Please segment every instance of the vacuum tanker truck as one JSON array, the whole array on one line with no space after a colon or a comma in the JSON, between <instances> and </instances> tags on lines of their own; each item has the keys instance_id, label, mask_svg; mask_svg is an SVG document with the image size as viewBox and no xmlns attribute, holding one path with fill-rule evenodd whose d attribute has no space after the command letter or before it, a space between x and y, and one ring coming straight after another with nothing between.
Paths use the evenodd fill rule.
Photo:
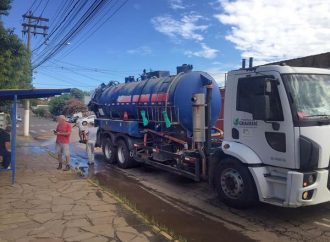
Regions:
<instances>
[{"instance_id":1,"label":"vacuum tanker truck","mask_svg":"<svg viewBox=\"0 0 330 242\"><path fill-rule=\"evenodd\" d=\"M125 79L125 83L111 82L107 85L103 84L95 90L88 107L97 115L96 123L98 127L97 144L102 147L106 161L113 163L124 169L130 168L140 164L145 164L198 181L203 180L208 182L218 194L221 200L230 206L239 208L251 206L259 201L285 207L297 207L322 203L330 200L330 180L329 171L330 149L330 70L313 68L292 67L283 65L271 65L243 68L227 73L224 104L221 105L221 95L216 81L207 73L193 70L191 65L183 65L177 68L177 75L172 75L167 71L143 72L139 80L129 77ZM224 130L219 130L214 126L222 110Z\"/></svg>"}]
</instances>

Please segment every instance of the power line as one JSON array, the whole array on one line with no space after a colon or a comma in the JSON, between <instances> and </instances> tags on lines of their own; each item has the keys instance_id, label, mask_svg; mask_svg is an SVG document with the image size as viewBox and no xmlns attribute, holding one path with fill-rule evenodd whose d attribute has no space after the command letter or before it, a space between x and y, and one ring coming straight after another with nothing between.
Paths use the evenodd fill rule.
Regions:
<instances>
[{"instance_id":1,"label":"power line","mask_svg":"<svg viewBox=\"0 0 330 242\"><path fill-rule=\"evenodd\" d=\"M48 5L49 1L50 0L47 0L47 1L40 15L41 16L42 16L44 12Z\"/></svg>"},{"instance_id":2,"label":"power line","mask_svg":"<svg viewBox=\"0 0 330 242\"><path fill-rule=\"evenodd\" d=\"M47 55L40 61L37 64L33 65L33 70L47 61L56 54L62 49L63 49L63 44L74 38L86 25L95 15L101 8L106 2L105 0L100 0L102 1L94 1L94 2L88 9L84 14L65 36L61 40L59 45L54 47L51 51L49 51Z\"/></svg>"},{"instance_id":3,"label":"power line","mask_svg":"<svg viewBox=\"0 0 330 242\"><path fill-rule=\"evenodd\" d=\"M31 12L37 12L37 11L39 8L41 4L42 0L39 0L39 3L34 11Z\"/></svg>"},{"instance_id":4,"label":"power line","mask_svg":"<svg viewBox=\"0 0 330 242\"><path fill-rule=\"evenodd\" d=\"M62 61L55 59L51 61L50 62L54 64L60 63L67 65L71 65L69 66L80 68L81 70L85 70L93 72L100 72L108 74L115 73L124 73L135 72L139 72L142 70L134 69L129 70L127 69L119 71L117 68L117 70L102 68L91 67L79 65L71 63L64 61Z\"/></svg>"},{"instance_id":5,"label":"power line","mask_svg":"<svg viewBox=\"0 0 330 242\"><path fill-rule=\"evenodd\" d=\"M54 74L45 73L41 71L41 72L37 73L44 76L45 76L54 80L57 82L62 82L65 84L52 83L47 85L69 86L77 87L77 82L79 81L75 80L71 81L66 78L63 79L58 77L57 73L53 75ZM80 83L79 86L84 87L89 87L96 88L99 84L92 85ZM34 83L36 83L35 81ZM46 85L45 83L44 85ZM69 83L71 84L68 84Z\"/></svg>"},{"instance_id":6,"label":"power line","mask_svg":"<svg viewBox=\"0 0 330 242\"><path fill-rule=\"evenodd\" d=\"M64 18L60 23L61 24L57 25L55 29L49 33L48 38L46 39L50 39L55 32L56 34L56 32L62 25L63 24L64 24L69 15L70 15L77 5L77 4L82 2L78 1L77 1L67 14ZM31 52L33 52L37 50L43 46L45 44L43 43L41 44L36 48ZM81 9L80 7L79 11ZM83 4L82 7L84 6Z\"/></svg>"},{"instance_id":7,"label":"power line","mask_svg":"<svg viewBox=\"0 0 330 242\"><path fill-rule=\"evenodd\" d=\"M38 0L34 0L32 4L28 10L27 12L30 12L34 6L37 1Z\"/></svg>"},{"instance_id":8,"label":"power line","mask_svg":"<svg viewBox=\"0 0 330 242\"><path fill-rule=\"evenodd\" d=\"M125 0L114 12L113 14L112 14L96 28L93 32L89 34L89 36L84 39L83 39L72 49L65 55L61 57L63 58L70 54L71 53L76 49L82 44L85 42L96 32L107 22L123 7L124 7L124 6L128 1L129 0ZM96 23L93 27L97 25L99 23ZM116 4L118 2L117 0Z\"/></svg>"},{"instance_id":9,"label":"power line","mask_svg":"<svg viewBox=\"0 0 330 242\"><path fill-rule=\"evenodd\" d=\"M50 43L49 46L46 47L34 57L35 61L33 63L33 69L37 68L52 58L59 53L66 47L66 43L71 42L82 30L87 28L94 20L95 23L89 29L87 33L87 37L82 36L78 41L73 47L69 48L69 52L65 52L65 56L70 54L86 41L119 11L129 0L126 0L121 4L117 7L119 0L118 0L113 4L109 4L114 0L95 0L82 15L80 11L76 12L78 7L82 11L83 5L78 6L77 4L82 2L85 4L89 1L77 1L74 6L75 7L71 7L73 2L69 2L66 6L66 9L63 7L64 10L68 10L66 13L65 17L62 21L55 25L54 29L52 30L47 39ZM69 31L66 31L71 22L75 19L77 14L80 14L78 19L72 26ZM41 48L44 44L40 44L38 47L33 50L35 52ZM115 10L112 12L113 8ZM109 15L107 14L112 13Z\"/></svg>"}]
</instances>

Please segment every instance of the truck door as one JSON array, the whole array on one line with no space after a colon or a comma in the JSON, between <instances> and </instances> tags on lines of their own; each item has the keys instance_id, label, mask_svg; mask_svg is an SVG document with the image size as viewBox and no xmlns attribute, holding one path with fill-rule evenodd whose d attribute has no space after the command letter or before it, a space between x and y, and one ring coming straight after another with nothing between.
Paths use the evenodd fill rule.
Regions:
<instances>
[{"instance_id":1,"label":"truck door","mask_svg":"<svg viewBox=\"0 0 330 242\"><path fill-rule=\"evenodd\" d=\"M264 76L259 76L239 78L237 82L236 104L236 108L232 114L232 139L249 147L259 156L263 163L275 166L290 168L295 168L294 155L294 131L292 118L285 90L282 82L281 82L273 76Z\"/></svg>"}]
</instances>

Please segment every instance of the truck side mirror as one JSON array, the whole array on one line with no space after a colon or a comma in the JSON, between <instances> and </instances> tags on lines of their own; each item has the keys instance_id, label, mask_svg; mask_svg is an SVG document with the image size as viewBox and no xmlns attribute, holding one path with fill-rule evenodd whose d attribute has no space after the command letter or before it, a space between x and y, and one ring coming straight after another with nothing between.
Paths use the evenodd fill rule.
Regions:
<instances>
[{"instance_id":1,"label":"truck side mirror","mask_svg":"<svg viewBox=\"0 0 330 242\"><path fill-rule=\"evenodd\" d=\"M270 102L269 95L263 94L265 95L260 95L254 96L253 101L253 113L252 113L254 121L255 120L264 120L266 121L270 119Z\"/></svg>"}]
</instances>

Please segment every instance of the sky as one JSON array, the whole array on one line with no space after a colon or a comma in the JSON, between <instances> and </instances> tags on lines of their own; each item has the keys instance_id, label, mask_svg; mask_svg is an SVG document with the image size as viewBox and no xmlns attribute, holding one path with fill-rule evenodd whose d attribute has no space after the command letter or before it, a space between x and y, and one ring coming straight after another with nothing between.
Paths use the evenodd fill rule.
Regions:
<instances>
[{"instance_id":1,"label":"sky","mask_svg":"<svg viewBox=\"0 0 330 242\"><path fill-rule=\"evenodd\" d=\"M59 47L63 50L33 70L33 85L37 88L59 88L75 87L85 90L93 90L102 82L106 83L112 80L123 82L126 75L139 77L143 70L168 70L175 74L177 66L185 63L194 65L194 70L206 71L214 77L220 86L224 86L224 77L226 72L240 67L242 58L254 57L254 63L259 64L316 54L330 51L330 0L213 0L127 0L108 0L108 8L96 15L95 19L74 38L61 42L51 38L47 39L40 35L32 37L32 64L35 65L45 58L44 50ZM37 16L49 18L49 34L53 31L64 18L62 9L69 0L13 0L12 7L8 16L1 18L7 28L14 28L17 35L26 43L27 39L22 33L23 14L30 10ZM123 5L109 20L105 21L113 10ZM74 25L74 20L64 24L69 28ZM92 27L104 22L97 31ZM73 4L78 0L70 0ZM88 0L88 4L94 1Z\"/></svg>"}]
</instances>

